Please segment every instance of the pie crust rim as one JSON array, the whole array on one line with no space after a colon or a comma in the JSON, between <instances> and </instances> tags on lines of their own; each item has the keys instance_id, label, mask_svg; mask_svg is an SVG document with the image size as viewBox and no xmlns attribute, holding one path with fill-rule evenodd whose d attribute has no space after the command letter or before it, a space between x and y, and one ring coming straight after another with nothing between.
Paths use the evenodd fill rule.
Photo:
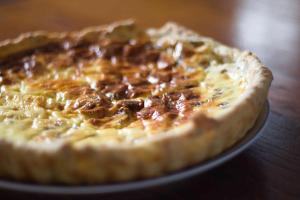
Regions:
<instances>
[{"instance_id":1,"label":"pie crust rim","mask_svg":"<svg viewBox=\"0 0 300 200\"><path fill-rule=\"evenodd\" d=\"M223 54L232 56L245 70L245 78L251 81L251 85L226 112L214 119L208 117L200 113L195 113L194 117L181 128L176 130L171 134L158 135L141 144L132 146L121 145L117 147L107 147L97 148L90 146L83 148L75 148L70 144L62 144L54 147L46 148L36 145L20 144L0 139L0 176L12 178L19 180L28 180L43 183L64 183L69 184L114 182L159 176L205 160L213 157L227 149L244 136L253 125L264 105L272 79L272 72L263 65L257 57L252 52L244 52L231 48L207 38L203 39L211 41L217 48L222 49ZM67 33L81 37L92 38L102 31L110 31L118 27L127 27L132 25L133 21L124 21L105 26L87 28L79 32L65 33L36 32L24 34L15 39L0 42L0 59L21 51L36 48L47 43L61 40ZM173 30L179 29L184 32L192 32L172 22Z\"/></svg>"}]
</instances>

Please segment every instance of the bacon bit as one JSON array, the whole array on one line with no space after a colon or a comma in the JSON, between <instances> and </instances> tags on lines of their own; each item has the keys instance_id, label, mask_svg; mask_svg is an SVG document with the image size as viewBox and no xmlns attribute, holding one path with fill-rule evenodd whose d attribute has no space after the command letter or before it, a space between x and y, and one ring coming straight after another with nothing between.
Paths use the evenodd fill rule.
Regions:
<instances>
[{"instance_id":1,"label":"bacon bit","mask_svg":"<svg viewBox=\"0 0 300 200\"><path fill-rule=\"evenodd\" d=\"M171 81L171 86L178 89L187 89L191 88L196 87L199 85L199 81L195 79L191 79L177 78L173 77L173 79Z\"/></svg>"},{"instance_id":2,"label":"bacon bit","mask_svg":"<svg viewBox=\"0 0 300 200\"><path fill-rule=\"evenodd\" d=\"M142 100L124 100L119 102L118 101L118 106L120 107L124 107L130 109L128 110L133 111L135 112L141 110L144 106L144 101Z\"/></svg>"},{"instance_id":3,"label":"bacon bit","mask_svg":"<svg viewBox=\"0 0 300 200\"><path fill-rule=\"evenodd\" d=\"M93 59L99 57L99 55L100 49L98 53L95 49L97 47L91 47L93 48L89 47L91 48L82 48L74 49L69 51L70 57L71 58L76 62L81 61L79 60L84 60Z\"/></svg>"},{"instance_id":4,"label":"bacon bit","mask_svg":"<svg viewBox=\"0 0 300 200\"><path fill-rule=\"evenodd\" d=\"M102 57L106 59L111 59L111 58L116 56L120 56L122 55L124 46L127 43L121 42L117 42L109 40L104 40L100 42L100 46L101 56Z\"/></svg>"},{"instance_id":5,"label":"bacon bit","mask_svg":"<svg viewBox=\"0 0 300 200\"><path fill-rule=\"evenodd\" d=\"M88 119L88 122L95 126L101 126L106 123L112 120L111 119L110 117L106 117L102 118L98 119L100 118L92 118Z\"/></svg>"},{"instance_id":6,"label":"bacon bit","mask_svg":"<svg viewBox=\"0 0 300 200\"><path fill-rule=\"evenodd\" d=\"M114 85L108 86L104 89L101 91L107 95L105 96L107 96L112 99L117 99L115 100L123 99L128 97L128 86L124 84L117 84L119 85Z\"/></svg>"},{"instance_id":7,"label":"bacon bit","mask_svg":"<svg viewBox=\"0 0 300 200\"><path fill-rule=\"evenodd\" d=\"M100 107L88 108L92 105L87 105L87 108L83 107L78 111L82 114L86 115L90 117L94 117L101 118L105 116L106 116L107 112L107 109L103 107Z\"/></svg>"},{"instance_id":8,"label":"bacon bit","mask_svg":"<svg viewBox=\"0 0 300 200\"><path fill-rule=\"evenodd\" d=\"M152 85L147 85L143 86L133 87L128 91L128 98L133 98L142 96L148 94L150 94L153 87Z\"/></svg>"},{"instance_id":9,"label":"bacon bit","mask_svg":"<svg viewBox=\"0 0 300 200\"><path fill-rule=\"evenodd\" d=\"M88 122L95 126L99 126L103 124L102 120L96 118L92 118L88 120Z\"/></svg>"},{"instance_id":10,"label":"bacon bit","mask_svg":"<svg viewBox=\"0 0 300 200\"><path fill-rule=\"evenodd\" d=\"M161 106L149 107L145 108L141 110L141 111L137 113L137 118L146 119L151 119L149 118L156 119L163 114L166 113L164 105L159 105Z\"/></svg>"},{"instance_id":11,"label":"bacon bit","mask_svg":"<svg viewBox=\"0 0 300 200\"><path fill-rule=\"evenodd\" d=\"M93 108L97 106L110 106L111 104L111 103L104 95L98 94L95 94L91 95L84 95L78 98L76 101L74 105L74 109L85 108L90 109L88 108Z\"/></svg>"},{"instance_id":12,"label":"bacon bit","mask_svg":"<svg viewBox=\"0 0 300 200\"><path fill-rule=\"evenodd\" d=\"M180 112L181 113L186 112L192 109L192 108L195 104L199 104L200 103L196 101L199 97L200 96L194 93L190 90L183 90L185 91L167 93L162 95L163 96L154 96L149 98L145 100L144 104L144 108L139 112L138 111L137 116L138 118L147 119L158 119L160 115L161 116L167 116L170 118L176 118Z\"/></svg>"},{"instance_id":13,"label":"bacon bit","mask_svg":"<svg viewBox=\"0 0 300 200\"><path fill-rule=\"evenodd\" d=\"M123 56L124 60L130 63L137 64L143 64L151 62L157 62L157 61L159 57L159 53L156 49L155 51L151 45L152 44L147 43L143 43L141 44L138 43L134 44L126 44L123 50Z\"/></svg>"},{"instance_id":14,"label":"bacon bit","mask_svg":"<svg viewBox=\"0 0 300 200\"><path fill-rule=\"evenodd\" d=\"M137 44L139 43L131 45L130 44L126 45L125 46L123 50L123 57L124 57L126 61L134 63L140 63L140 61L139 57L144 50L145 52L145 44Z\"/></svg>"},{"instance_id":15,"label":"bacon bit","mask_svg":"<svg viewBox=\"0 0 300 200\"><path fill-rule=\"evenodd\" d=\"M84 95L78 98L74 104L73 107L74 110L78 110L79 112L83 114L91 117L91 116L95 117L100 118L104 117L107 113L108 108L111 106L111 102L103 95L98 95L95 94L91 95Z\"/></svg>"}]
</instances>

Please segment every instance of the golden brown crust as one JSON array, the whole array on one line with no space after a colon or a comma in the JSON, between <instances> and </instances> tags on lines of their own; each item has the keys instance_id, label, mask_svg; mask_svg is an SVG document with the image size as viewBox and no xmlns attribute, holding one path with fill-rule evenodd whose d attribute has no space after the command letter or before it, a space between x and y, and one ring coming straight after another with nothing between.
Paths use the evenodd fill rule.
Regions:
<instances>
[{"instance_id":1,"label":"golden brown crust","mask_svg":"<svg viewBox=\"0 0 300 200\"><path fill-rule=\"evenodd\" d=\"M0 175L21 180L31 180L44 183L55 182L72 184L122 181L157 176L179 169L215 156L241 139L253 125L267 98L268 89L272 80L272 74L252 53L232 49L206 38L202 38L213 45L214 50L225 57L231 57L243 72L244 77L248 83L246 90L232 106L219 116L212 118L200 113L194 113L193 119L184 124L180 129L174 129L162 135L158 135L136 145L102 146L98 148L94 146L76 147L71 144L56 143L49 146L36 144L16 143L12 141L0 140ZM15 53L34 48L65 37L65 33L59 34L40 33L27 34L14 40L9 40L0 44L0 59ZM96 28L90 28L74 34L91 40L105 33L112 33L112 29L121 27L125 29L132 26L132 22L121 22L113 25ZM166 25L163 29L171 28L171 32L180 34L173 37L174 40L193 40L199 36L173 23ZM158 30L151 31L154 38ZM121 29L122 35L127 35L126 31Z\"/></svg>"}]
</instances>

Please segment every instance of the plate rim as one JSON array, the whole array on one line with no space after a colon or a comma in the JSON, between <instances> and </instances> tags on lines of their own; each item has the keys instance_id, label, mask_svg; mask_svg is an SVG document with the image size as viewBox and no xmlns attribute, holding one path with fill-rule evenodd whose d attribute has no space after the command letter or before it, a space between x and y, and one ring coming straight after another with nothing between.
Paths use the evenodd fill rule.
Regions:
<instances>
[{"instance_id":1,"label":"plate rim","mask_svg":"<svg viewBox=\"0 0 300 200\"><path fill-rule=\"evenodd\" d=\"M102 194L115 193L147 188L164 185L186 179L192 177L192 176L201 174L222 164L230 160L238 155L246 149L259 138L259 137L265 129L267 127L270 110L270 105L267 100L262 111L259 115L254 125L248 132L245 137L240 140L234 145L220 154L210 159L186 168L163 176L147 179L126 182L106 184L77 186L59 185L44 185L32 183L20 182L0 179L0 189L3 189L24 192L46 194L73 195Z\"/></svg>"}]
</instances>

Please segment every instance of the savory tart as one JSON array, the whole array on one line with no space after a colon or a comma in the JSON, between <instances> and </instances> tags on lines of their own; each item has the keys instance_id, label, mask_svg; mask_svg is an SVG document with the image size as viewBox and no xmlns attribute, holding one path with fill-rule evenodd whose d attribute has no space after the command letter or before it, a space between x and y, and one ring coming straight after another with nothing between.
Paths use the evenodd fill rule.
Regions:
<instances>
[{"instance_id":1,"label":"savory tart","mask_svg":"<svg viewBox=\"0 0 300 200\"><path fill-rule=\"evenodd\" d=\"M60 33L37 32L25 34L15 39L0 43L0 176L23 180L47 183L55 182L71 184L122 181L157 176L192 165L221 153L244 136L253 125L264 105L272 78L272 74L253 54L225 46L209 38L203 37L174 23L168 23L158 29L141 30L131 21L123 21L105 26L88 28L78 32Z\"/></svg>"}]
</instances>

